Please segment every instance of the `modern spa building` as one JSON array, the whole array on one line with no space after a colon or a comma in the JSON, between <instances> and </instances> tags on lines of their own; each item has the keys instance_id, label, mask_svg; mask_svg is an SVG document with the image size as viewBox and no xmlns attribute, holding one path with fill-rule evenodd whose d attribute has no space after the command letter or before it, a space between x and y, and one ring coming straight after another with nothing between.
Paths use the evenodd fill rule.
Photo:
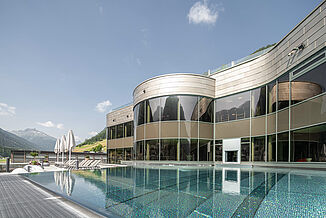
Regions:
<instances>
[{"instance_id":1,"label":"modern spa building","mask_svg":"<svg viewBox=\"0 0 326 218\"><path fill-rule=\"evenodd\" d=\"M123 160L150 161L221 162L251 163L272 162L326 162L326 27L326 2L324 1L316 8L281 40L272 47L204 74L168 74L148 79L137 86L133 93L133 103L116 110L107 114L107 131L108 157L111 163Z\"/></svg>"}]
</instances>

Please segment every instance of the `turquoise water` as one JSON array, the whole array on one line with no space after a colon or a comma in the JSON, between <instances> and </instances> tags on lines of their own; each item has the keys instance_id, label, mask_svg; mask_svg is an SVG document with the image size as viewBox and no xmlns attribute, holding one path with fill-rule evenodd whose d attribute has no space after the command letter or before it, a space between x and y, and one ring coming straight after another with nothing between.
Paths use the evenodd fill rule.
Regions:
<instances>
[{"instance_id":1,"label":"turquoise water","mask_svg":"<svg viewBox=\"0 0 326 218\"><path fill-rule=\"evenodd\" d=\"M326 172L320 171L302 171L276 170L257 168L250 169L242 168L192 168L186 167L182 168L144 168L123 167L99 170L52 172L25 175L30 179L55 192L107 216L138 217L267 217L326 217Z\"/></svg>"}]
</instances>

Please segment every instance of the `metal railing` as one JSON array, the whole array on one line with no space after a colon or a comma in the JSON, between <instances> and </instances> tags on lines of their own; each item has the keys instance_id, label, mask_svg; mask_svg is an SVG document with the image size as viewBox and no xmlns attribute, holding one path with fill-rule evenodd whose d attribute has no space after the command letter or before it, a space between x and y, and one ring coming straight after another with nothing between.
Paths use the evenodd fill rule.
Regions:
<instances>
[{"instance_id":1,"label":"metal railing","mask_svg":"<svg viewBox=\"0 0 326 218\"><path fill-rule=\"evenodd\" d=\"M261 51L255 53L242 58L231 62L227 64L225 64L209 72L205 72L202 74L207 75L214 74L226 69L233 67L237 65L245 62L256 58L266 53L272 49L273 47L274 46L270 47Z\"/></svg>"}]
</instances>

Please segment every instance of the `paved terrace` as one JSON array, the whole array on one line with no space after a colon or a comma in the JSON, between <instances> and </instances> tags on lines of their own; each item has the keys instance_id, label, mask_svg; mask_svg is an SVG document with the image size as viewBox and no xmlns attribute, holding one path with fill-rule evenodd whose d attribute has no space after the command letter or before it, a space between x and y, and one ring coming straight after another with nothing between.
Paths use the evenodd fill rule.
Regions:
<instances>
[{"instance_id":1,"label":"paved terrace","mask_svg":"<svg viewBox=\"0 0 326 218\"><path fill-rule=\"evenodd\" d=\"M6 174L0 174L0 217L34 217L32 218L41 217L66 217L64 218L73 217L101 217L101 216L89 210L61 197L49 192L42 188L33 184L22 176Z\"/></svg>"}]
</instances>

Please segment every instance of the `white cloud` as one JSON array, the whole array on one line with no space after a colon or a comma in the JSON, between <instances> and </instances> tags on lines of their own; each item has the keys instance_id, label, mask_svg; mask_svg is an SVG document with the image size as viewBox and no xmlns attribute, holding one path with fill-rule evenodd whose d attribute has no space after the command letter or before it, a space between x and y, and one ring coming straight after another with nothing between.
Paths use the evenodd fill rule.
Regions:
<instances>
[{"instance_id":1,"label":"white cloud","mask_svg":"<svg viewBox=\"0 0 326 218\"><path fill-rule=\"evenodd\" d=\"M10 106L4 103L0 103L0 115L7 116L12 116L16 114L15 109L16 111L16 107Z\"/></svg>"},{"instance_id":2,"label":"white cloud","mask_svg":"<svg viewBox=\"0 0 326 218\"><path fill-rule=\"evenodd\" d=\"M88 133L89 135L94 136L98 134L98 132L94 131L92 131Z\"/></svg>"},{"instance_id":3,"label":"white cloud","mask_svg":"<svg viewBox=\"0 0 326 218\"><path fill-rule=\"evenodd\" d=\"M64 125L62 124L58 124L55 126L59 129L64 129Z\"/></svg>"},{"instance_id":4,"label":"white cloud","mask_svg":"<svg viewBox=\"0 0 326 218\"><path fill-rule=\"evenodd\" d=\"M212 24L214 25L218 17L218 11L211 7L209 7L206 0L202 1L204 2L197 2L191 7L189 12L188 15L189 23L198 24L202 23L205 24Z\"/></svg>"},{"instance_id":5,"label":"white cloud","mask_svg":"<svg viewBox=\"0 0 326 218\"><path fill-rule=\"evenodd\" d=\"M101 102L96 105L96 109L97 111L102 113L106 111L112 104L109 100L107 100L102 102Z\"/></svg>"},{"instance_id":6,"label":"white cloud","mask_svg":"<svg viewBox=\"0 0 326 218\"><path fill-rule=\"evenodd\" d=\"M55 124L51 121L48 121L44 122L37 122L37 124L45 127L52 128L64 129L64 125L62 124Z\"/></svg>"},{"instance_id":7,"label":"white cloud","mask_svg":"<svg viewBox=\"0 0 326 218\"><path fill-rule=\"evenodd\" d=\"M81 143L82 141L80 137L76 135L74 137L77 144Z\"/></svg>"}]
</instances>

